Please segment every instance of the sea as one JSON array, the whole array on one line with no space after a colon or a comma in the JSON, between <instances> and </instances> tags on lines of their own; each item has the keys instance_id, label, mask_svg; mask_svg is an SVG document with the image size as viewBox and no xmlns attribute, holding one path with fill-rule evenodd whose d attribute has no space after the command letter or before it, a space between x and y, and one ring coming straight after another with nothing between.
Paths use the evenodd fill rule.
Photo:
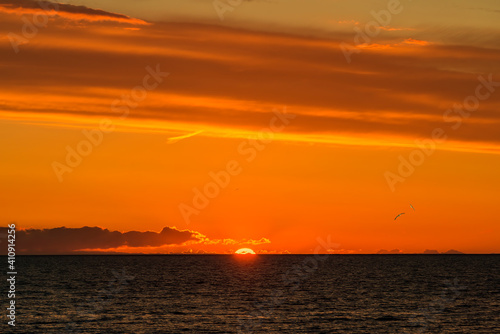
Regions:
<instances>
[{"instance_id":1,"label":"sea","mask_svg":"<svg viewBox=\"0 0 500 334\"><path fill-rule=\"evenodd\" d=\"M8 286L4 284L2 303L4 311L1 332L6 333L477 333L500 333L500 255L494 255L78 255L72 256L18 256L16 260L15 327L7 324Z\"/></svg>"}]
</instances>

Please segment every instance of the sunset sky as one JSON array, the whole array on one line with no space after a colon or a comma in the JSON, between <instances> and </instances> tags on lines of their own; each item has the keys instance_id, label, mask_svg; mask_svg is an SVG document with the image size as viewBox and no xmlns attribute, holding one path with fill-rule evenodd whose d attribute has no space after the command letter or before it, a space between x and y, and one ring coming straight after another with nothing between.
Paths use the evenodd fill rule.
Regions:
<instances>
[{"instance_id":1,"label":"sunset sky","mask_svg":"<svg viewBox=\"0 0 500 334\"><path fill-rule=\"evenodd\" d=\"M375 253L383 249L415 254L425 250L500 253L500 4L497 0L390 1L309 0L233 0L69 1L62 3L23 1L0 1L0 140L1 172L0 215L3 227L16 221L20 252L37 254L106 251L156 253L184 252L231 253L242 247L260 253Z\"/></svg>"}]
</instances>

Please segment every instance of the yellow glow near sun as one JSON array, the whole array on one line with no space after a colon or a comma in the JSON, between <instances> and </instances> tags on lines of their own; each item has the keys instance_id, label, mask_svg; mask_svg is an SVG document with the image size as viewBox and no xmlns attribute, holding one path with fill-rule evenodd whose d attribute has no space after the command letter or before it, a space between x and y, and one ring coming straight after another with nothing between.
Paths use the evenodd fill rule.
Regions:
<instances>
[{"instance_id":1,"label":"yellow glow near sun","mask_svg":"<svg viewBox=\"0 0 500 334\"><path fill-rule=\"evenodd\" d=\"M256 254L252 249L248 248L240 248L242 249L238 249L235 253L236 254L244 255L251 254Z\"/></svg>"}]
</instances>

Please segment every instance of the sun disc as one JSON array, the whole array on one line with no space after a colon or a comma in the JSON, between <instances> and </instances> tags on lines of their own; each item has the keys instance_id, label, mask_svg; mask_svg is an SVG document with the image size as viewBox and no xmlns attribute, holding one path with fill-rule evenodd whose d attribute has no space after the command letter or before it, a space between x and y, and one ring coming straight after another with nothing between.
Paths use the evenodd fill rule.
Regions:
<instances>
[{"instance_id":1,"label":"sun disc","mask_svg":"<svg viewBox=\"0 0 500 334\"><path fill-rule=\"evenodd\" d=\"M256 254L252 249L248 248L240 248L242 249L238 249L235 253L235 254L244 255L252 254Z\"/></svg>"}]
</instances>

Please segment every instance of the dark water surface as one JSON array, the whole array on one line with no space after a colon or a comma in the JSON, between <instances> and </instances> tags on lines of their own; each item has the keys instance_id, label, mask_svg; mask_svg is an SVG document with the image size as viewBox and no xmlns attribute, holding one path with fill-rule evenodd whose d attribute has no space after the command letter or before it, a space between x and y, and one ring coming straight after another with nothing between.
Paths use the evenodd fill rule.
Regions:
<instances>
[{"instance_id":1,"label":"dark water surface","mask_svg":"<svg viewBox=\"0 0 500 334\"><path fill-rule=\"evenodd\" d=\"M12 331L3 315L2 331L24 333L201 333L487 333L500 333L500 255L332 255L320 257L312 255L262 255L246 257L227 255L168 255L164 256L21 256L17 258L16 328ZM7 308L6 298L2 298L3 309Z\"/></svg>"}]
</instances>

